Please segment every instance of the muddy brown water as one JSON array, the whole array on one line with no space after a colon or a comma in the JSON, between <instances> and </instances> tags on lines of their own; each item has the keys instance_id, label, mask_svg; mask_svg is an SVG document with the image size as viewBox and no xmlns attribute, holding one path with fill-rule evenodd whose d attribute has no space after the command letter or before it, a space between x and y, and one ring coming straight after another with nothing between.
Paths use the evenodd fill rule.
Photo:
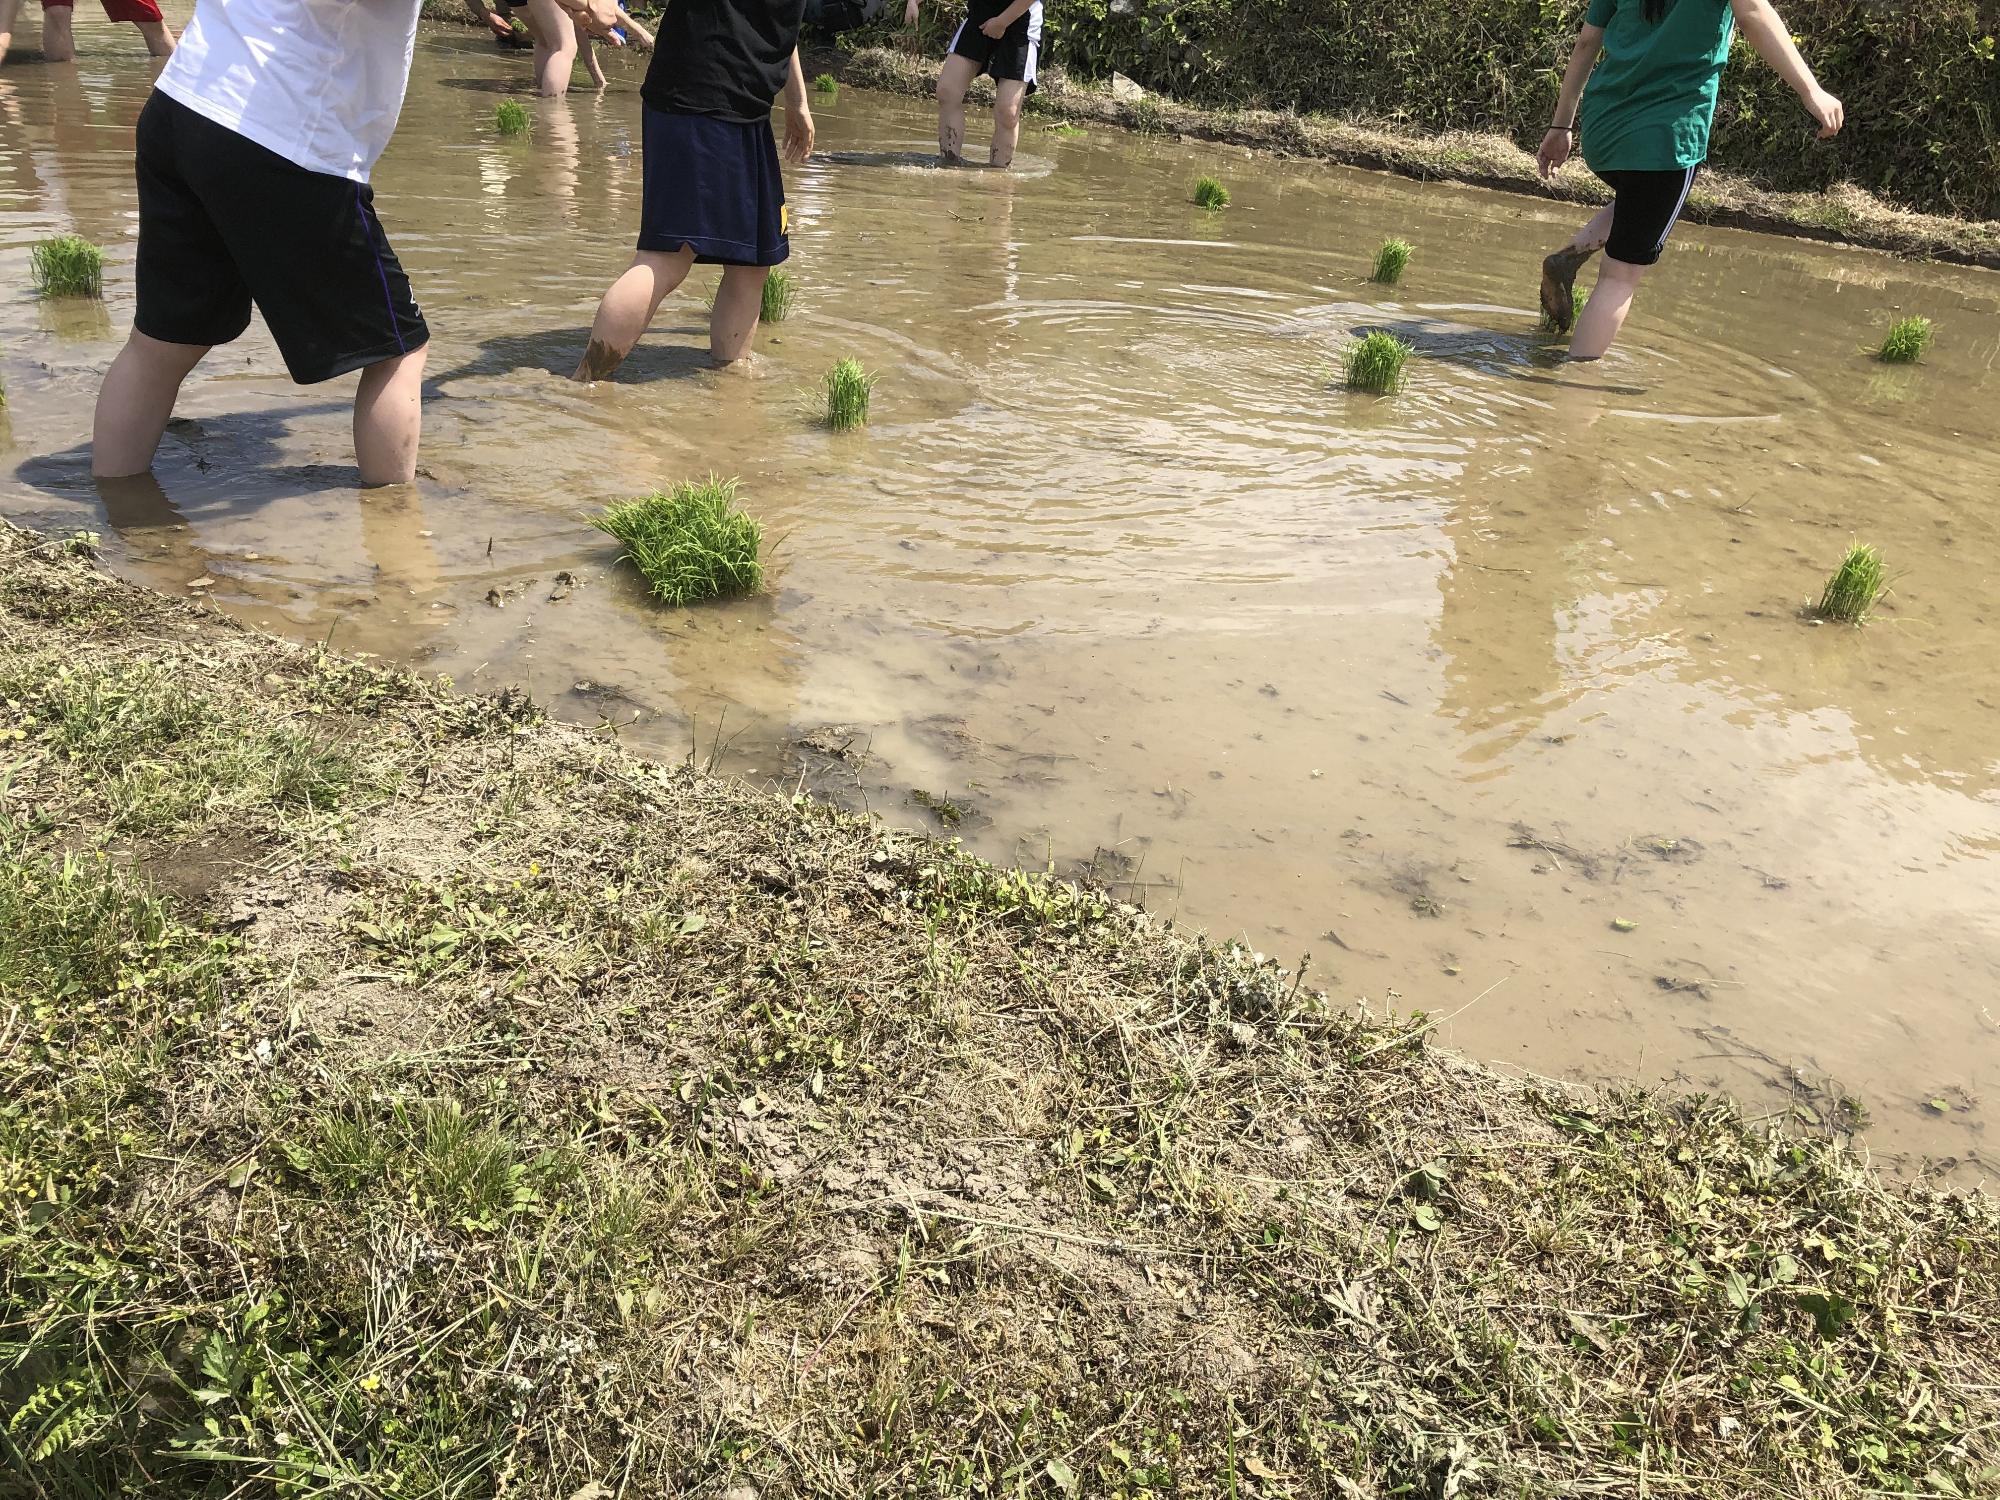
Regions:
<instances>
[{"instance_id":1,"label":"muddy brown water","mask_svg":"<svg viewBox=\"0 0 2000 1500\"><path fill-rule=\"evenodd\" d=\"M538 105L528 140L498 139L490 116L527 67L464 31L425 29L401 130L377 177L381 209L434 327L423 480L414 494L358 494L346 435L350 383L292 388L260 323L191 381L152 485L96 489L84 456L94 394L132 307L131 129L150 77L129 33L88 24L75 68L9 63L0 75L0 512L35 525L98 529L118 570L272 628L495 687L520 682L565 717L614 723L628 744L790 784L799 776L896 821L950 828L992 858L1092 872L1153 907L1311 969L1335 993L1446 1017L1443 1039L1493 1063L1584 1079L1632 1077L1731 1091L1757 1113L1864 1103L1877 1159L1985 1179L2000 1088L2000 434L2000 277L1691 227L1639 304L1624 354L1581 378L1554 368L1533 330L1533 264L1570 221L1560 206L1100 131L1067 139L1031 119L1017 174L924 170L925 108L852 91L817 106L825 158L789 175L800 304L744 371L707 368L701 272L612 386L567 383L596 297L623 263L638 218L637 65L617 58L611 92ZM708 471L735 476L769 536L770 591L752 602L673 613L649 604L586 521L605 502ZM1797 612L1853 535L1884 547L1897 587L1878 621L1861 631L1802 624ZM72 229L108 245L107 307L39 305L28 288L27 246ZM1408 392L1392 401L1346 395L1328 379L1348 336L1364 327L1394 328L1418 346ZM832 437L809 419L814 383L844 354L881 373L868 430ZM1922 367L1890 371L1861 352L1896 313L1935 317L1943 337ZM1400 290L1365 283L1372 247L1393 232L1418 246ZM1233 207L1207 215L1186 202L1197 171L1225 177Z\"/></svg>"}]
</instances>

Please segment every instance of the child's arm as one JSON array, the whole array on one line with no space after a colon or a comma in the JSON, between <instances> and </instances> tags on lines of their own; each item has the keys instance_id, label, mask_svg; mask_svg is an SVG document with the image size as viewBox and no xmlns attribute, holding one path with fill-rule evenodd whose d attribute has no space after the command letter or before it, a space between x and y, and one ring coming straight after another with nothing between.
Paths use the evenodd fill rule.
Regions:
<instances>
[{"instance_id":1,"label":"child's arm","mask_svg":"<svg viewBox=\"0 0 2000 1500\"><path fill-rule=\"evenodd\" d=\"M919 16L919 0L907 0L904 18L904 24L912 28L917 24Z\"/></svg>"},{"instance_id":2,"label":"child's arm","mask_svg":"<svg viewBox=\"0 0 2000 1500\"><path fill-rule=\"evenodd\" d=\"M1795 46L1784 23L1769 0L1730 0L1739 28L1755 50L1793 88L1820 126L1819 139L1827 139L1839 133L1844 123L1844 107L1841 101L1821 87L1818 80Z\"/></svg>"},{"instance_id":3,"label":"child's arm","mask_svg":"<svg viewBox=\"0 0 2000 1500\"><path fill-rule=\"evenodd\" d=\"M1007 8L983 24L981 28L982 32L990 38L999 39L1022 16L1031 8L1033 0L1014 0Z\"/></svg>"},{"instance_id":4,"label":"child's arm","mask_svg":"<svg viewBox=\"0 0 2000 1500\"><path fill-rule=\"evenodd\" d=\"M783 96L786 112L786 129L784 152L786 159L796 164L804 162L810 157L816 134L800 58L796 46L791 57Z\"/></svg>"},{"instance_id":5,"label":"child's arm","mask_svg":"<svg viewBox=\"0 0 2000 1500\"><path fill-rule=\"evenodd\" d=\"M602 90L609 84L592 38L584 28L580 26L576 28L577 34L577 51L595 88Z\"/></svg>"},{"instance_id":6,"label":"child's arm","mask_svg":"<svg viewBox=\"0 0 2000 1500\"><path fill-rule=\"evenodd\" d=\"M1605 29L1586 23L1582 28L1565 73L1550 125L1537 152L1537 165L1544 180L1552 179L1571 154L1575 144L1577 112L1582 93L1601 52Z\"/></svg>"},{"instance_id":7,"label":"child's arm","mask_svg":"<svg viewBox=\"0 0 2000 1500\"><path fill-rule=\"evenodd\" d=\"M613 30L621 23L622 15L616 0L554 0L557 5L572 16L576 23L580 36L586 34L614 45L622 45Z\"/></svg>"}]
</instances>

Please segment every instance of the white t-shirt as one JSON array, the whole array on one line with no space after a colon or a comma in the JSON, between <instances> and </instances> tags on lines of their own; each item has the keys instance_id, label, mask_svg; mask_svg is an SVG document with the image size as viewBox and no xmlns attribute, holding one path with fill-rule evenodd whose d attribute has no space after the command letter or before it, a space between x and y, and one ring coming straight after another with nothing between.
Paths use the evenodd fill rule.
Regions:
<instances>
[{"instance_id":1,"label":"white t-shirt","mask_svg":"<svg viewBox=\"0 0 2000 1500\"><path fill-rule=\"evenodd\" d=\"M421 0L200 0L156 86L174 100L306 169L364 182L392 136L407 85Z\"/></svg>"}]
</instances>

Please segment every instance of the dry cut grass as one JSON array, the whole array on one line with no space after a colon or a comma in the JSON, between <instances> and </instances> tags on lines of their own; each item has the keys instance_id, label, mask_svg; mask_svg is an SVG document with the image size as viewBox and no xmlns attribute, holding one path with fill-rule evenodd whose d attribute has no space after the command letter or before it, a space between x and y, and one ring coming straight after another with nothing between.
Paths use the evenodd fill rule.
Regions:
<instances>
[{"instance_id":1,"label":"dry cut grass","mask_svg":"<svg viewBox=\"0 0 2000 1500\"><path fill-rule=\"evenodd\" d=\"M267 640L202 611L113 583L61 548L0 531L0 1493L47 1496L676 1496L750 1487L764 1497L1746 1496L1991 1495L2000 1481L2000 1215L1989 1200L1885 1183L1832 1138L1750 1129L1724 1101L1514 1083L1435 1049L1423 1018L1373 1016L1242 950L1212 945L1088 889L1012 871L814 803L631 757L592 733L543 722L519 696L466 700L439 684ZM342 773L287 792L274 770L300 741L345 747Z\"/></svg>"}]
</instances>

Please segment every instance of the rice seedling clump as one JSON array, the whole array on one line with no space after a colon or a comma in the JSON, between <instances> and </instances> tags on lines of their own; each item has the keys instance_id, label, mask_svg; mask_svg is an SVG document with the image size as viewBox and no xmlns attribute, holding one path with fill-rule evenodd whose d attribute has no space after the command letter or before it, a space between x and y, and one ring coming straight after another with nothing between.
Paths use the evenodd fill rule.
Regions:
<instances>
[{"instance_id":1,"label":"rice seedling clump","mask_svg":"<svg viewBox=\"0 0 2000 1500\"><path fill-rule=\"evenodd\" d=\"M1881 558L1874 547L1857 542L1851 545L1827 583L1818 604L1809 610L1810 614L1821 619L1854 624L1864 623L1881 597L1886 585Z\"/></svg>"},{"instance_id":2,"label":"rice seedling clump","mask_svg":"<svg viewBox=\"0 0 2000 1500\"><path fill-rule=\"evenodd\" d=\"M684 481L673 488L611 506L592 523L624 544L620 559L631 563L647 580L655 597L676 607L713 598L753 593L762 587L761 525L737 506L737 482L710 476L704 481Z\"/></svg>"},{"instance_id":3,"label":"rice seedling clump","mask_svg":"<svg viewBox=\"0 0 2000 1500\"><path fill-rule=\"evenodd\" d=\"M1404 366L1414 347L1389 333L1380 330L1367 334L1349 350L1346 360L1346 377L1348 388L1377 394L1389 394L1399 390L1404 380Z\"/></svg>"},{"instance_id":4,"label":"rice seedling clump","mask_svg":"<svg viewBox=\"0 0 2000 1500\"><path fill-rule=\"evenodd\" d=\"M530 126L530 115L525 106L514 100L505 100L496 107L495 123L498 133L509 136L525 133Z\"/></svg>"},{"instance_id":5,"label":"rice seedling clump","mask_svg":"<svg viewBox=\"0 0 2000 1500\"><path fill-rule=\"evenodd\" d=\"M866 372L857 360L845 357L831 369L825 379L825 421L827 426L836 431L848 430L863 425L867 422L872 390L877 377Z\"/></svg>"},{"instance_id":6,"label":"rice seedling clump","mask_svg":"<svg viewBox=\"0 0 2000 1500\"><path fill-rule=\"evenodd\" d=\"M768 324L782 322L788 317L794 303L797 288L795 278L781 270L774 270L768 276L763 286L759 320Z\"/></svg>"},{"instance_id":7,"label":"rice seedling clump","mask_svg":"<svg viewBox=\"0 0 2000 1500\"><path fill-rule=\"evenodd\" d=\"M37 292L44 297L102 297L102 250L87 240L77 235L63 235L41 242L31 250L31 270Z\"/></svg>"},{"instance_id":8,"label":"rice seedling clump","mask_svg":"<svg viewBox=\"0 0 2000 1500\"><path fill-rule=\"evenodd\" d=\"M1934 338L1934 326L1930 319L1919 315L1900 319L1892 325L1878 351L1878 356L1882 361L1892 363L1915 363L1926 352Z\"/></svg>"},{"instance_id":9,"label":"rice seedling clump","mask_svg":"<svg viewBox=\"0 0 2000 1500\"><path fill-rule=\"evenodd\" d=\"M1217 210L1227 207L1230 202L1230 193L1216 177L1204 175L1196 179L1192 193L1193 201L1198 207L1209 210Z\"/></svg>"},{"instance_id":10,"label":"rice seedling clump","mask_svg":"<svg viewBox=\"0 0 2000 1500\"><path fill-rule=\"evenodd\" d=\"M1399 282L1412 256L1413 248L1408 242L1400 238L1393 238L1384 242L1378 250L1370 280L1386 285L1393 285Z\"/></svg>"},{"instance_id":11,"label":"rice seedling clump","mask_svg":"<svg viewBox=\"0 0 2000 1500\"><path fill-rule=\"evenodd\" d=\"M1571 330L1573 331L1588 300L1587 294L1580 288L1573 288L1571 294ZM1539 327L1542 332L1550 334L1562 333L1544 309L1540 316Z\"/></svg>"},{"instance_id":12,"label":"rice seedling clump","mask_svg":"<svg viewBox=\"0 0 2000 1500\"><path fill-rule=\"evenodd\" d=\"M814 79L814 88L817 93L830 97L838 96L839 89L839 82L831 73L821 73Z\"/></svg>"}]
</instances>

